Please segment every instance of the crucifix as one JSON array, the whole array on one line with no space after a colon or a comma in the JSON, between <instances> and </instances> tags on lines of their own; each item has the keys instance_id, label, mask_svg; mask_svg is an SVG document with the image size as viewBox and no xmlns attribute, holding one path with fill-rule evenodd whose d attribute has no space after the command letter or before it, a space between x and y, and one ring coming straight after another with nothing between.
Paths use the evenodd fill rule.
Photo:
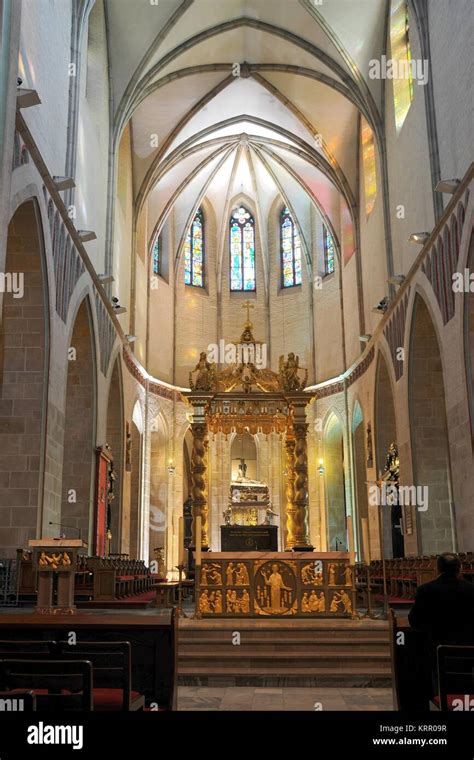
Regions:
<instances>
[{"instance_id":1,"label":"crucifix","mask_svg":"<svg viewBox=\"0 0 474 760\"><path fill-rule=\"evenodd\" d=\"M253 305L248 299L242 306L243 309L247 309L247 324L251 324L250 319L250 309L256 308Z\"/></svg>"}]
</instances>

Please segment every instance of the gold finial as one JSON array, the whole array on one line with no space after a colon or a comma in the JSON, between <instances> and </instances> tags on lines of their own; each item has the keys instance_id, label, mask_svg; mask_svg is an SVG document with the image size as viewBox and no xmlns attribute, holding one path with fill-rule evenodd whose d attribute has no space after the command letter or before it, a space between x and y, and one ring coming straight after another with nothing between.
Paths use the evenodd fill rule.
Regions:
<instances>
[{"instance_id":1,"label":"gold finial","mask_svg":"<svg viewBox=\"0 0 474 760\"><path fill-rule=\"evenodd\" d=\"M246 308L247 310L247 319L246 324L251 327L252 325L251 321L250 320L250 309L251 309L255 308L253 304L248 300L242 305L242 308Z\"/></svg>"}]
</instances>

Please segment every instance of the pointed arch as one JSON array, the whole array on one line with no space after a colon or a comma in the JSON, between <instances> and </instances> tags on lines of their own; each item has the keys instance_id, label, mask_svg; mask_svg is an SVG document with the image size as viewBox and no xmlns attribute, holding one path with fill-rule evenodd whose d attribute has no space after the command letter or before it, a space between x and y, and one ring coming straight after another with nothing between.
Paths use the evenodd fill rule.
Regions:
<instances>
[{"instance_id":1,"label":"pointed arch","mask_svg":"<svg viewBox=\"0 0 474 760\"><path fill-rule=\"evenodd\" d=\"M205 287L205 221L202 206L200 206L197 211L191 224L184 245L184 280L186 285L203 288Z\"/></svg>"},{"instance_id":2,"label":"pointed arch","mask_svg":"<svg viewBox=\"0 0 474 760\"><path fill-rule=\"evenodd\" d=\"M58 481L53 475L44 479L48 460L46 453L48 442L46 425L48 402L49 354L49 303L44 239L38 202L30 198L17 207L8 225L6 244L5 283L0 323L0 403L3 418L0 433L0 450L2 454L2 466L0 490L0 551L3 556L14 557L18 546L26 546L29 539L41 536L49 521L58 521L60 495ZM51 438L51 444L58 451L59 443ZM59 461L51 464L60 467Z\"/></svg>"},{"instance_id":3,"label":"pointed arch","mask_svg":"<svg viewBox=\"0 0 474 760\"><path fill-rule=\"evenodd\" d=\"M65 403L63 473L61 508L61 521L78 529L91 546L93 514L93 489L95 462L97 388L96 386L96 361L95 342L92 311L90 300L87 295L79 304L72 322L70 339L68 344L66 392Z\"/></svg>"},{"instance_id":4,"label":"pointed arch","mask_svg":"<svg viewBox=\"0 0 474 760\"><path fill-rule=\"evenodd\" d=\"M425 554L456 550L456 544L452 497L449 444L443 370L438 336L431 314L423 297L418 292L414 299L410 336L409 361L409 402L414 484L426 489L427 503L422 505L424 509L417 509L419 550Z\"/></svg>"},{"instance_id":5,"label":"pointed arch","mask_svg":"<svg viewBox=\"0 0 474 760\"><path fill-rule=\"evenodd\" d=\"M327 546L329 551L347 549L346 536L346 506L344 460L344 429L340 417L332 410L328 415L324 429L323 439L325 488L326 504Z\"/></svg>"}]
</instances>

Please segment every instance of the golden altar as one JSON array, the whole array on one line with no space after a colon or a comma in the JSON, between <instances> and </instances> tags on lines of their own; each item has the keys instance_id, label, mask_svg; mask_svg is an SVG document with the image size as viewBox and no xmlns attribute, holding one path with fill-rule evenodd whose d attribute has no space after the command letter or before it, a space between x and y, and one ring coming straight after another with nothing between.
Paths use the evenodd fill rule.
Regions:
<instances>
[{"instance_id":1,"label":"golden altar","mask_svg":"<svg viewBox=\"0 0 474 760\"><path fill-rule=\"evenodd\" d=\"M351 566L349 553L339 552L238 552L220 553L206 552L202 556L197 593L198 600L197 607L198 615L204 617L228 617L232 618L268 616L275 617L289 616L301 618L317 617L322 618L353 617L355 608L355 593L354 572Z\"/></svg>"}]
</instances>

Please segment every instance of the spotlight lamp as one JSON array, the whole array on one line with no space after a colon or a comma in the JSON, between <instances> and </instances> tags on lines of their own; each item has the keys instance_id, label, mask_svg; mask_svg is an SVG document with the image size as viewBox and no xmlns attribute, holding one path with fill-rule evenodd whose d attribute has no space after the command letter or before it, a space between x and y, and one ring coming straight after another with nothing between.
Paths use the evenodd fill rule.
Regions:
<instances>
[{"instance_id":1,"label":"spotlight lamp","mask_svg":"<svg viewBox=\"0 0 474 760\"><path fill-rule=\"evenodd\" d=\"M38 94L36 90L32 89L26 89L18 86L17 91L17 104L19 109L27 108L42 104Z\"/></svg>"},{"instance_id":2,"label":"spotlight lamp","mask_svg":"<svg viewBox=\"0 0 474 760\"><path fill-rule=\"evenodd\" d=\"M400 285L404 282L405 278L406 280L405 275L399 274L401 275L394 275L388 278L387 282L392 285Z\"/></svg>"},{"instance_id":3,"label":"spotlight lamp","mask_svg":"<svg viewBox=\"0 0 474 760\"><path fill-rule=\"evenodd\" d=\"M373 314L374 313L381 314L385 313L388 307L389 303L389 299L386 295L379 303L379 304L372 309Z\"/></svg>"},{"instance_id":4,"label":"spotlight lamp","mask_svg":"<svg viewBox=\"0 0 474 760\"><path fill-rule=\"evenodd\" d=\"M60 176L52 176L57 190L60 191L74 188L76 187L74 179L72 177Z\"/></svg>"},{"instance_id":5,"label":"spotlight lamp","mask_svg":"<svg viewBox=\"0 0 474 760\"><path fill-rule=\"evenodd\" d=\"M82 243L91 241L97 239L96 233L94 231L88 230L78 230L78 234L80 238Z\"/></svg>"},{"instance_id":6,"label":"spotlight lamp","mask_svg":"<svg viewBox=\"0 0 474 760\"><path fill-rule=\"evenodd\" d=\"M409 236L408 241L411 242L423 245L426 243L430 236L430 234L427 230L422 232L417 232L413 233Z\"/></svg>"},{"instance_id":7,"label":"spotlight lamp","mask_svg":"<svg viewBox=\"0 0 474 760\"><path fill-rule=\"evenodd\" d=\"M112 297L111 302L112 300L112 306L114 311L117 315L126 313L127 309L124 307L120 306L118 297Z\"/></svg>"},{"instance_id":8,"label":"spotlight lamp","mask_svg":"<svg viewBox=\"0 0 474 760\"><path fill-rule=\"evenodd\" d=\"M439 180L435 187L435 191L438 192L448 194L454 194L461 182L461 180L457 178L445 180Z\"/></svg>"}]
</instances>

